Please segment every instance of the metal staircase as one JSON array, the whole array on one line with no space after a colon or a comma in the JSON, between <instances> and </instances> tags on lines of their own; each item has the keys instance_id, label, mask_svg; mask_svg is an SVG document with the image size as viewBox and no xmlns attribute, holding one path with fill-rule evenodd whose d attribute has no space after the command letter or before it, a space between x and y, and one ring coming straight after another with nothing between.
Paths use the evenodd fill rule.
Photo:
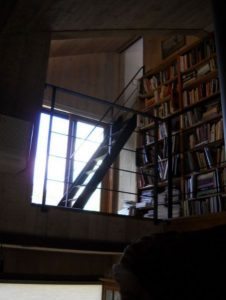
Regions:
<instances>
[{"instance_id":1,"label":"metal staircase","mask_svg":"<svg viewBox=\"0 0 226 300\"><path fill-rule=\"evenodd\" d=\"M78 208L79 209L83 209L90 197L104 177L106 173L133 132L135 129L137 124L136 117L136 113L133 116L125 121L118 122L114 123L112 127L112 131L111 135L106 137L102 143L93 155L81 172L75 180L70 186L68 190L64 195L60 202L59 202L58 206Z\"/></svg>"}]
</instances>

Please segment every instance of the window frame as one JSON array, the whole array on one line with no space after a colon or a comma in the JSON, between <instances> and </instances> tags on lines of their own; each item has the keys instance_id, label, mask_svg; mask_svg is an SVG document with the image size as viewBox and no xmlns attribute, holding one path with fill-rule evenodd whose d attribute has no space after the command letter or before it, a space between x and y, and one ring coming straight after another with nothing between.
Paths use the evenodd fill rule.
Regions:
<instances>
[{"instance_id":1,"label":"window frame","mask_svg":"<svg viewBox=\"0 0 226 300\"><path fill-rule=\"evenodd\" d=\"M72 181L73 179L74 159L69 159L75 148L76 138L76 131L78 122L82 122L95 127L102 127L103 129L104 139L109 131L109 124L93 119L87 118L67 112L57 110L51 111L51 108L43 107L39 114L39 120L37 123L36 134L35 139L36 145L34 157L34 166L35 166L36 155L37 153L37 148L39 133L41 117L42 114L47 114L51 118L57 117L68 120L69 122L66 154L65 160L66 160L64 180L64 194ZM47 178L48 170L48 160L50 156L50 152L46 148L46 158L45 167L44 184L42 193L41 206L47 206L50 204L46 204L46 186L49 179ZM52 126L48 126L48 142L50 143L52 131ZM100 201L100 212L101 210L102 194L103 190L101 188ZM33 186L34 184L34 175L35 167L33 169ZM41 204L36 203L31 201L33 205L34 204L39 205ZM31 199L32 199L33 195L33 189L32 191L32 195ZM72 166L70 161L70 160L72 161ZM48 124L50 125L51 120Z\"/></svg>"}]
</instances>

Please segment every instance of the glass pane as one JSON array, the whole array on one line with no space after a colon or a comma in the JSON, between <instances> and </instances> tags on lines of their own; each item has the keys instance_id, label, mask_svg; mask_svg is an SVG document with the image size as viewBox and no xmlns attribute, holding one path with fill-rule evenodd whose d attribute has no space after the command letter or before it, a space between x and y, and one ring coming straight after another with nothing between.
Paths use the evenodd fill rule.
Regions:
<instances>
[{"instance_id":1,"label":"glass pane","mask_svg":"<svg viewBox=\"0 0 226 300\"><path fill-rule=\"evenodd\" d=\"M33 203L42 203L43 192L45 172L45 167L47 155L47 149L49 126L50 118L49 114L42 113L40 119L39 131L37 149L35 164L33 189L32 200ZM67 119L63 119L59 117L53 117L52 127L52 131L60 132L61 134L51 132L53 133L51 134L50 147L50 154L57 156L66 157L67 147L67 141L68 137L62 134L67 134L68 132L69 122ZM53 180L60 181L64 181L65 172L66 160L61 158L51 156L49 157L48 172L48 178ZM63 183L51 181L51 184L48 180L47 185L47 191L46 202L47 204L56 205L59 201L63 194Z\"/></svg>"},{"instance_id":2,"label":"glass pane","mask_svg":"<svg viewBox=\"0 0 226 300\"><path fill-rule=\"evenodd\" d=\"M77 125L77 137L82 139L86 139L95 143L98 142L100 143L103 139L103 128L101 127L97 127L94 129L95 126L82 122L78 122ZM90 136L87 138L88 134Z\"/></svg>"},{"instance_id":3,"label":"glass pane","mask_svg":"<svg viewBox=\"0 0 226 300\"><path fill-rule=\"evenodd\" d=\"M54 116L53 118L52 127L52 131L55 132L56 132L67 135L68 133L69 125L69 121L68 119L64 119L64 118Z\"/></svg>"},{"instance_id":4,"label":"glass pane","mask_svg":"<svg viewBox=\"0 0 226 300\"><path fill-rule=\"evenodd\" d=\"M100 202L101 192L100 188L97 188L94 192L89 199L89 200L85 206L84 209L87 210L96 211L100 211ZM99 187L102 185L97 186Z\"/></svg>"},{"instance_id":5,"label":"glass pane","mask_svg":"<svg viewBox=\"0 0 226 300\"><path fill-rule=\"evenodd\" d=\"M106 290L106 300L113 300L113 294L112 290Z\"/></svg>"},{"instance_id":6,"label":"glass pane","mask_svg":"<svg viewBox=\"0 0 226 300\"><path fill-rule=\"evenodd\" d=\"M52 130L50 142L50 154L48 166L46 204L51 205L57 205L64 194L64 186L66 163L67 148L68 140L69 120L53 116ZM94 129L94 126L83 122L78 122L76 135L78 136L75 143L75 151L73 171L73 180L79 175L87 162L96 150L103 139L104 130L100 127ZM32 198L32 202L37 203L42 203L43 190L45 173L46 154L47 148L50 115L42 113L41 115L36 158L34 180L34 185ZM84 209L99 211L100 205L100 189L97 189L90 198ZM84 187L75 195L75 199L81 193ZM88 141L84 140L93 129ZM85 183L93 176L92 172L88 177ZM99 161L96 168L100 165Z\"/></svg>"},{"instance_id":7,"label":"glass pane","mask_svg":"<svg viewBox=\"0 0 226 300\"><path fill-rule=\"evenodd\" d=\"M74 168L74 174L72 175L76 178L94 153L97 149L103 140L104 132L103 128L100 127L96 128L92 125L78 121L77 126L77 130L75 144ZM84 208L85 210L100 211L100 193L101 195L100 189L96 189L96 190L91 196ZM94 174L92 171L89 175L83 184L87 184ZM90 132L92 132L88 139L89 140L85 140ZM100 163L99 161L97 165L94 169L99 167ZM81 192L80 190L75 197L77 197Z\"/></svg>"},{"instance_id":8,"label":"glass pane","mask_svg":"<svg viewBox=\"0 0 226 300\"><path fill-rule=\"evenodd\" d=\"M47 191L46 200L46 204L50 205L54 205L54 206L58 204L62 197L64 192L64 183L62 183L54 181L48 180L47 183Z\"/></svg>"},{"instance_id":9,"label":"glass pane","mask_svg":"<svg viewBox=\"0 0 226 300\"><path fill-rule=\"evenodd\" d=\"M75 155L74 159L80 161L87 162L91 157L97 149L103 140L103 132L104 134L103 128L94 128L92 125L80 122L78 122L77 129L75 145ZM94 129L94 131L88 139L87 141L86 138L88 135L92 130L93 129Z\"/></svg>"},{"instance_id":10,"label":"glass pane","mask_svg":"<svg viewBox=\"0 0 226 300\"><path fill-rule=\"evenodd\" d=\"M121 297L119 292L117 291L115 291L114 294L114 300L121 300Z\"/></svg>"},{"instance_id":11,"label":"glass pane","mask_svg":"<svg viewBox=\"0 0 226 300\"><path fill-rule=\"evenodd\" d=\"M61 181L63 182L65 178L65 171L66 163L66 159L64 159L56 157L49 157L48 172L48 179L52 180L56 180Z\"/></svg>"},{"instance_id":12,"label":"glass pane","mask_svg":"<svg viewBox=\"0 0 226 300\"><path fill-rule=\"evenodd\" d=\"M55 133L52 132L51 136L50 147L50 155L56 155L54 156L64 157L65 159L67 152L67 146L68 136L63 135Z\"/></svg>"},{"instance_id":13,"label":"glass pane","mask_svg":"<svg viewBox=\"0 0 226 300\"><path fill-rule=\"evenodd\" d=\"M35 283L37 284L25 283L27 284L21 283L10 283L0 283L1 299L15 300L100 300L101 298L102 287L98 284L60 284L56 283L52 284L41 284Z\"/></svg>"},{"instance_id":14,"label":"glass pane","mask_svg":"<svg viewBox=\"0 0 226 300\"><path fill-rule=\"evenodd\" d=\"M74 163L73 178L73 180L78 176L84 167L86 163L85 162L77 161L77 159Z\"/></svg>"},{"instance_id":15,"label":"glass pane","mask_svg":"<svg viewBox=\"0 0 226 300\"><path fill-rule=\"evenodd\" d=\"M45 166L46 160L46 156L48 137L49 122L50 118L49 115L42 113L40 117L40 122L38 139L36 157L34 171L33 185L32 202L38 204L42 203L42 198L44 182Z\"/></svg>"},{"instance_id":16,"label":"glass pane","mask_svg":"<svg viewBox=\"0 0 226 300\"><path fill-rule=\"evenodd\" d=\"M99 144L87 141L81 140L76 139L75 144L75 158L76 158L82 161L88 161L97 149L99 146Z\"/></svg>"}]
</instances>

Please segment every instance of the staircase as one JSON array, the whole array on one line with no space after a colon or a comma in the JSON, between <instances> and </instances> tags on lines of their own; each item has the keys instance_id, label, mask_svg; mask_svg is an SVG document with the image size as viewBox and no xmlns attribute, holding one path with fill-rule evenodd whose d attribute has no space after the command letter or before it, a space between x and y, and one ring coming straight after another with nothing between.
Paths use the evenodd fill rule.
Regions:
<instances>
[{"instance_id":1,"label":"staircase","mask_svg":"<svg viewBox=\"0 0 226 300\"><path fill-rule=\"evenodd\" d=\"M59 202L58 206L78 208L79 209L83 209L90 197L104 177L106 173L112 164L127 141L136 127L136 113L133 116L125 121L118 121L113 124L111 138L107 136L91 158L78 176L75 180L70 186L68 190L64 195L60 202Z\"/></svg>"}]
</instances>

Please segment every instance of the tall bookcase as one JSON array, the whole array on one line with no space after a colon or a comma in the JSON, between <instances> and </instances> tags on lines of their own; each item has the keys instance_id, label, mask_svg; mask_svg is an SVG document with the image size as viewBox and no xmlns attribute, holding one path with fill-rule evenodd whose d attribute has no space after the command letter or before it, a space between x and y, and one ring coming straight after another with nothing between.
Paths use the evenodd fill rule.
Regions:
<instances>
[{"instance_id":1,"label":"tall bookcase","mask_svg":"<svg viewBox=\"0 0 226 300\"><path fill-rule=\"evenodd\" d=\"M158 210L158 218L163 219L174 217L197 215L220 212L226 209L225 182L226 167L222 117L214 38L213 33L198 42L188 47L168 61L143 76L140 81L140 107L142 111L150 114L150 118L139 118L138 126L139 130L139 138L137 152L138 184L138 201L136 205L135 214L152 218L156 209ZM158 130L151 116L159 117L162 121L158 121ZM155 193L158 197L158 206L154 208L153 202Z\"/></svg>"}]
</instances>

